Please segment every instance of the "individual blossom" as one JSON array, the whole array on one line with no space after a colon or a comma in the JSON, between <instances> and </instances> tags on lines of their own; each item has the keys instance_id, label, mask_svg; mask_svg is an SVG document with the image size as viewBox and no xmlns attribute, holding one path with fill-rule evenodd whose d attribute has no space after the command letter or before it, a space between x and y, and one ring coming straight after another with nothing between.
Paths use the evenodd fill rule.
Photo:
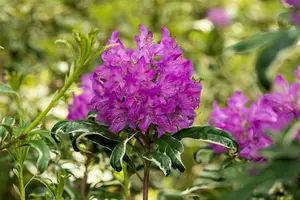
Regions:
<instances>
[{"instance_id":1,"label":"individual blossom","mask_svg":"<svg viewBox=\"0 0 300 200\"><path fill-rule=\"evenodd\" d=\"M208 11L207 18L207 19L211 21L216 26L220 28L224 28L228 26L231 20L227 13L226 12L224 8L212 8Z\"/></svg>"},{"instance_id":2,"label":"individual blossom","mask_svg":"<svg viewBox=\"0 0 300 200\"><path fill-rule=\"evenodd\" d=\"M213 110L211 114L211 119L209 123L217 127L230 132L240 145L240 156L247 159L258 161L262 160L263 158L257 154L258 150L262 149L271 145L272 143L270 138L264 134L264 129L271 123L276 120L276 114L271 110L264 110L260 109L260 100L257 102L253 102L250 106L246 106L249 100L243 96L242 92L236 91L232 97L228 98L227 107L221 109L215 101L213 105ZM217 145L212 145L213 149L217 152L221 152L226 149Z\"/></svg>"},{"instance_id":3,"label":"individual blossom","mask_svg":"<svg viewBox=\"0 0 300 200\"><path fill-rule=\"evenodd\" d=\"M200 102L201 83L192 79L193 71L193 67L192 62L184 58L182 51L176 42L175 38L171 38L167 28L162 27L162 40L158 43L153 43L152 38L152 32L148 31L144 25L140 25L140 35L134 37L137 45L136 49L126 49L118 36L118 31L113 32L110 39L106 44L117 44L117 46L112 47L102 53L103 64L95 69L92 76L93 82L93 88L95 95L92 100L93 109L98 112L97 120L101 121L110 126L110 131L117 133L127 126L134 130L138 129L143 133L148 132L150 125L159 136L167 132L175 132L181 129L191 126L196 115L195 110L198 106Z\"/></svg>"},{"instance_id":4,"label":"individual blossom","mask_svg":"<svg viewBox=\"0 0 300 200\"><path fill-rule=\"evenodd\" d=\"M276 122L272 123L271 128L274 132L279 132L281 131L294 121L300 119L300 83L294 82L290 85L281 75L277 75L274 82L273 91L270 93L264 95L263 100L264 107L269 107L276 113L277 117ZM300 66L298 69L294 71L294 75L300 80ZM300 138L300 134L295 133L295 138Z\"/></svg>"},{"instance_id":5,"label":"individual blossom","mask_svg":"<svg viewBox=\"0 0 300 200\"><path fill-rule=\"evenodd\" d=\"M75 95L73 92L73 100L72 104L69 105L68 108L69 113L67 117L68 120L77 120L84 119L87 115L88 113L91 109L92 108L90 104L91 100L94 95L94 93L92 89L92 82L90 78L90 74L86 74L81 77L81 84L79 88L83 91L82 92L80 95Z\"/></svg>"}]
</instances>

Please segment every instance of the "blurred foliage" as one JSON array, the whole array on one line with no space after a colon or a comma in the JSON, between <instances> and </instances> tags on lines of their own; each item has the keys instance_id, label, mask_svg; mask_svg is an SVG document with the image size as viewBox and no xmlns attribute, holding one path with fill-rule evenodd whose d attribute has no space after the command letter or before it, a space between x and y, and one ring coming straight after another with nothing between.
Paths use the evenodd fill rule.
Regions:
<instances>
[{"instance_id":1,"label":"blurred foliage","mask_svg":"<svg viewBox=\"0 0 300 200\"><path fill-rule=\"evenodd\" d=\"M281 5L279 0L179 0L28 0L0 0L0 48L0 72L0 81L12 83L11 87L19 93L19 98L28 114L29 118L33 119L45 106L49 102L55 91L63 85L64 76L70 66L71 56L63 45L54 44L57 39L64 39L72 42L72 29L87 31L94 27L100 28L100 32L97 39L99 47L105 43L113 30L119 30L121 39L127 47L134 47L133 36L138 34L138 25L142 23L146 25L149 30L153 31L155 41L160 38L160 27L166 26L184 51L187 58L193 61L195 72L195 76L203 78L203 90L201 96L201 104L195 124L206 125L213 100L217 100L224 105L227 97L232 95L234 90L243 90L247 96L256 99L256 94L261 92L257 82L258 78L255 72L256 59L261 51L252 51L237 55L227 50L232 45L244 39L261 32L276 30L280 27L289 28L282 13L286 12L286 8ZM25 182L29 181L36 173L37 178L50 178L52 182L57 183L55 174L57 170L63 169L71 173L70 180L74 182L67 181L65 195L71 194L80 195L79 186L82 179L86 178L92 194L101 199L106 193L120 195L120 185L114 181L122 179L122 172L115 174L109 166L109 161L105 152L95 153L87 164L88 156L73 152L69 145L60 145L60 154L51 153L50 165L43 174L39 175L37 170L32 163L37 161L31 158L25 162ZM171 177L164 179L160 171L154 171L151 177L151 198L154 200L160 189L166 194L170 193L170 197L161 197L167 199L176 199L172 194L180 193L193 184L201 184L204 179L198 177L205 167L203 163L194 162L192 156L200 143L188 141L182 159L186 166L186 170L183 174L173 171ZM300 63L299 45L294 45L273 56L268 69L268 75L271 81L276 73L282 73L289 81L293 79L292 72ZM0 199L18 199L17 195L12 186L18 179L12 171L14 161L4 152L0 152ZM224 7L232 19L230 26L221 30L214 27L212 23L205 19L207 10L212 7ZM44 126L49 129L57 119L65 119L67 112L67 105L72 96L70 91L65 97L50 113L44 120ZM0 117L21 115L17 111L18 104L13 102L14 96L0 94ZM34 179L26 189L28 194L32 192L45 196L45 187ZM136 199L140 199L141 185L136 177L132 175L132 194L136 194ZM88 72L101 63L101 59L97 59L89 68ZM111 183L115 183L114 187L106 185ZM217 159L216 164L222 163ZM76 85L71 86L75 89Z\"/></svg>"}]
</instances>

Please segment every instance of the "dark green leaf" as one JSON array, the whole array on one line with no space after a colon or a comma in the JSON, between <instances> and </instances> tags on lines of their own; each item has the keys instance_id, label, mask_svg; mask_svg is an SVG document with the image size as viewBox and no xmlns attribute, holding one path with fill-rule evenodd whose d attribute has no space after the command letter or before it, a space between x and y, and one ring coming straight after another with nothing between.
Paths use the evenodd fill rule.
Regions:
<instances>
[{"instance_id":1,"label":"dark green leaf","mask_svg":"<svg viewBox=\"0 0 300 200\"><path fill-rule=\"evenodd\" d=\"M170 174L171 170L172 162L170 158L167 155L160 152L156 150L157 151L151 152L149 152L143 155L143 158L149 161L153 162L162 170L166 177L167 176Z\"/></svg>"},{"instance_id":2,"label":"dark green leaf","mask_svg":"<svg viewBox=\"0 0 300 200\"><path fill-rule=\"evenodd\" d=\"M298 160L288 159L282 159L280 160L275 160L268 164L261 170L260 170L258 174L254 176L254 175L250 176L249 173L244 175L244 179L240 174L237 178L243 182L243 187L234 192L229 193L222 196L221 200L230 200L235 199L244 200L248 200L251 195L252 195L254 190L258 188L263 186L268 188L272 186L276 181L286 181L295 180L298 174L300 173L299 162Z\"/></svg>"},{"instance_id":3,"label":"dark green leaf","mask_svg":"<svg viewBox=\"0 0 300 200\"><path fill-rule=\"evenodd\" d=\"M4 134L5 130L9 132L10 135L13 135L13 129L12 127L15 121L14 118L10 117L7 117L3 118L3 119L0 125L0 136L2 136Z\"/></svg>"},{"instance_id":4,"label":"dark green leaf","mask_svg":"<svg viewBox=\"0 0 300 200\"><path fill-rule=\"evenodd\" d=\"M278 36L276 36L276 40L273 42L269 44L262 50L258 56L256 63L256 71L258 76L258 80L262 87L266 89L267 90L269 90L271 85L269 80L268 79L267 75L267 71L272 62L273 62L281 50L285 49L296 43L298 38L299 32L298 30L289 30L287 31L282 31L278 32Z\"/></svg>"},{"instance_id":5,"label":"dark green leaf","mask_svg":"<svg viewBox=\"0 0 300 200\"><path fill-rule=\"evenodd\" d=\"M109 151L113 151L114 148L121 142L122 142L122 138L117 135L110 132L107 126L99 125L97 122L84 120L70 121L65 120L57 122L51 130L52 136L57 140L56 134L66 134L72 136L72 144L75 151L85 151L84 149L80 148L80 144L84 139L108 149ZM127 154L125 154L123 160L129 164L129 166L135 169L135 166Z\"/></svg>"},{"instance_id":6,"label":"dark green leaf","mask_svg":"<svg viewBox=\"0 0 300 200\"><path fill-rule=\"evenodd\" d=\"M180 155L183 153L184 149L184 147L182 143L178 140L171 136L163 135L165 136L160 137L158 141L157 142L158 147L158 151L162 153L167 155L171 160L172 162L172 167L177 168L180 172L184 172L185 168L184 164L182 163Z\"/></svg>"},{"instance_id":7,"label":"dark green leaf","mask_svg":"<svg viewBox=\"0 0 300 200\"><path fill-rule=\"evenodd\" d=\"M120 172L122 169L122 164L123 158L126 153L126 146L129 139L127 139L122 142L119 143L113 150L111 154L110 161L110 163L112 167L115 171Z\"/></svg>"},{"instance_id":8,"label":"dark green leaf","mask_svg":"<svg viewBox=\"0 0 300 200\"><path fill-rule=\"evenodd\" d=\"M50 160L50 150L48 146L47 146L43 140L32 140L28 142L28 145L37 151L38 153L37 167L40 173L43 173L48 165Z\"/></svg>"},{"instance_id":9,"label":"dark green leaf","mask_svg":"<svg viewBox=\"0 0 300 200\"><path fill-rule=\"evenodd\" d=\"M272 32L267 32L262 34L258 34L250 37L247 39L245 39L238 43L228 48L238 53L241 53L248 52L256 48L258 48L270 43L277 39L278 37L281 33L280 31L276 31Z\"/></svg>"},{"instance_id":10,"label":"dark green leaf","mask_svg":"<svg viewBox=\"0 0 300 200\"><path fill-rule=\"evenodd\" d=\"M186 129L184 129L174 134L173 137L174 137L179 140L186 139L192 139L202 141L219 145L224 147L230 149L233 154L237 154L239 150L239 146L237 142L229 132L216 128L212 126L206 126L200 127L195 126L197 127L193 127Z\"/></svg>"}]
</instances>

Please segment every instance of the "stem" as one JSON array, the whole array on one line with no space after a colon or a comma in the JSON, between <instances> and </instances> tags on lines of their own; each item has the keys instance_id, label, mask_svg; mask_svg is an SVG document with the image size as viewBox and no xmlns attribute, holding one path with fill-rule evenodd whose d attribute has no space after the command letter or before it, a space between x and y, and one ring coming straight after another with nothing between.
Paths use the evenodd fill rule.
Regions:
<instances>
[{"instance_id":1,"label":"stem","mask_svg":"<svg viewBox=\"0 0 300 200\"><path fill-rule=\"evenodd\" d=\"M87 159L85 165L85 171L84 176L81 181L81 198L82 200L86 200L86 187L87 183L88 171L89 164L90 164L92 159L92 155L87 155Z\"/></svg>"},{"instance_id":2,"label":"stem","mask_svg":"<svg viewBox=\"0 0 300 200\"><path fill-rule=\"evenodd\" d=\"M18 171L19 175L19 184L20 190L21 200L25 200L26 195L25 190L24 184L23 169L23 164L21 167L21 164Z\"/></svg>"},{"instance_id":3,"label":"stem","mask_svg":"<svg viewBox=\"0 0 300 200\"><path fill-rule=\"evenodd\" d=\"M143 200L148 200L148 195L149 181L149 177L150 171L151 161L147 161L146 159L145 163L144 174L143 190Z\"/></svg>"},{"instance_id":4,"label":"stem","mask_svg":"<svg viewBox=\"0 0 300 200\"><path fill-rule=\"evenodd\" d=\"M0 151L7 148L12 145L16 143L21 139L24 138L27 133L28 133L37 126L40 122L48 113L54 106L65 93L74 81L78 74L78 69L80 69L80 67L77 67L77 70L71 75L66 83L57 95L56 94L48 105L46 109L38 115L32 123L17 137L6 144L4 146L0 147Z\"/></svg>"},{"instance_id":5,"label":"stem","mask_svg":"<svg viewBox=\"0 0 300 200\"><path fill-rule=\"evenodd\" d=\"M148 196L149 182L150 169L151 165L151 161L145 160L144 161L145 166L144 169L144 173L143 190L143 200L148 200ZM151 146L151 140L148 135L145 135L144 140L145 145L147 152L150 152Z\"/></svg>"},{"instance_id":6,"label":"stem","mask_svg":"<svg viewBox=\"0 0 300 200\"><path fill-rule=\"evenodd\" d=\"M125 163L123 164L123 168L124 184L124 194L125 200L129 200L130 199L129 196L129 188L130 190L129 185L129 181L128 177L127 164Z\"/></svg>"}]
</instances>

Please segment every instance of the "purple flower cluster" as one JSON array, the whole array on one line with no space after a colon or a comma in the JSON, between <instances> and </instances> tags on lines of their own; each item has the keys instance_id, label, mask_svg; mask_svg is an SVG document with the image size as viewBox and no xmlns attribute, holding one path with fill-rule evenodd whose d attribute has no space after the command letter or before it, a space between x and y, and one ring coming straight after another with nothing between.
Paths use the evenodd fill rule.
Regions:
<instances>
[{"instance_id":1,"label":"purple flower cluster","mask_svg":"<svg viewBox=\"0 0 300 200\"><path fill-rule=\"evenodd\" d=\"M94 93L92 89L92 82L89 74L86 74L81 77L81 83L80 88L82 89L82 93L81 94L76 96L76 95L73 94L73 100L72 104L69 105L68 108L69 113L67 117L68 120L77 120L84 119L87 115L88 113L91 109L92 108L90 104L91 100L94 95Z\"/></svg>"},{"instance_id":2,"label":"purple flower cluster","mask_svg":"<svg viewBox=\"0 0 300 200\"><path fill-rule=\"evenodd\" d=\"M270 110L266 110L266 112L262 112L259 108L261 107L260 102L254 102L249 106L244 106L249 100L243 96L243 95L240 91L236 91L233 96L228 99L228 108L220 108L215 101L213 105L213 110L211 114L211 120L209 123L217 127L231 132L239 144L241 149L240 156L249 159L261 160L261 157L257 156L256 153L258 150L264 148L268 146L272 143L271 139L264 134L264 128L269 124L275 121L276 119L275 113ZM212 145L213 149L217 152L220 152L225 150L222 146Z\"/></svg>"},{"instance_id":3,"label":"purple flower cluster","mask_svg":"<svg viewBox=\"0 0 300 200\"><path fill-rule=\"evenodd\" d=\"M137 49L126 49L122 43L118 36L118 31L113 32L110 39L106 44L119 44L110 48L102 53L103 64L95 69L92 76L94 95L92 101L93 109L98 112L97 120L109 125L112 132L117 133L127 125L134 130L138 128L145 134L151 124L159 136L167 132L175 132L179 129L189 127L193 122L196 115L195 110L198 106L200 102L201 83L192 79L193 71L193 67L192 62L183 57L183 53L174 38L169 38L170 34L167 28L162 28L162 38L161 42L157 44L152 42L152 33L146 29L145 25L140 25L140 35L134 37L137 45Z\"/></svg>"},{"instance_id":4,"label":"purple flower cluster","mask_svg":"<svg viewBox=\"0 0 300 200\"><path fill-rule=\"evenodd\" d=\"M271 108L276 114L277 118L276 122L271 124L270 129L274 132L279 132L285 128L288 125L295 120L300 118L300 83L294 82L290 85L281 75L277 75L274 85L273 92L269 94L265 94L263 100L264 107ZM298 80L300 80L300 66L294 73ZM295 132L295 138L299 138L300 134Z\"/></svg>"},{"instance_id":5,"label":"purple flower cluster","mask_svg":"<svg viewBox=\"0 0 300 200\"><path fill-rule=\"evenodd\" d=\"M242 93L238 91L234 93L233 97L230 97L227 102L228 106L225 108L220 108L215 101L213 105L213 110L211 114L211 119L209 123L217 127L231 132L239 144L241 149L240 156L244 158L256 161L259 161L265 158L258 155L257 151L272 145L272 140L265 134L267 130L278 132L282 131L284 128L295 120L300 118L300 84L295 82L290 85L288 83L281 75L278 75L275 80L273 91L263 96L259 96L257 101L252 102L249 106L245 106L248 101L248 99L244 97ZM213 144L212 147L216 152L224 151L224 148ZM300 67L295 72L296 77L300 80ZM300 136L299 132L295 134L295 138L299 140Z\"/></svg>"},{"instance_id":6,"label":"purple flower cluster","mask_svg":"<svg viewBox=\"0 0 300 200\"><path fill-rule=\"evenodd\" d=\"M220 28L224 28L228 26L230 22L230 18L226 12L224 8L212 8L208 11L207 18L207 19L211 21L216 26Z\"/></svg>"}]
</instances>

